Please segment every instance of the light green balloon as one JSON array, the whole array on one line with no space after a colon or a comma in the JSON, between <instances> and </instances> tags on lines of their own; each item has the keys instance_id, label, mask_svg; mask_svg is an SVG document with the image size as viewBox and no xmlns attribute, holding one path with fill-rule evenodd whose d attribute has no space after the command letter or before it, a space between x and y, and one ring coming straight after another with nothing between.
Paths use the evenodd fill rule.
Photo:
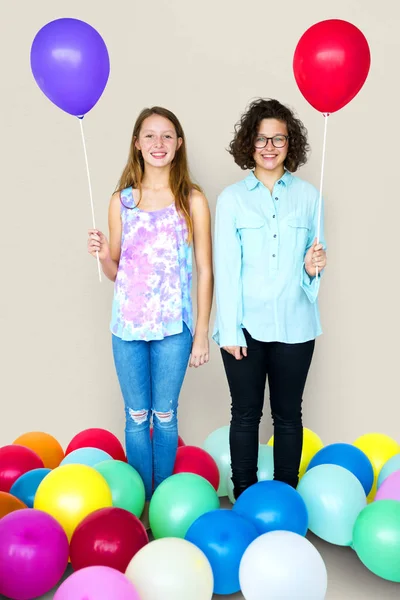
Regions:
<instances>
[{"instance_id":1,"label":"light green balloon","mask_svg":"<svg viewBox=\"0 0 400 600\"><path fill-rule=\"evenodd\" d=\"M190 473L178 473L164 480L156 489L150 502L149 513L150 526L155 539L170 537L184 538L190 526L204 513L220 508L220 502L216 490L206 479L198 475Z\"/></svg>"},{"instance_id":2,"label":"light green balloon","mask_svg":"<svg viewBox=\"0 0 400 600\"><path fill-rule=\"evenodd\" d=\"M340 466L332 464L321 464L307 471L298 484L297 490L305 502L309 517L309 529L320 538L330 543L342 546L350 546L352 542L353 527L360 513L367 504L366 494L362 485L352 472Z\"/></svg>"},{"instance_id":3,"label":"light green balloon","mask_svg":"<svg viewBox=\"0 0 400 600\"><path fill-rule=\"evenodd\" d=\"M400 583L400 501L389 500L379 500L371 503L361 512L356 521L353 532L353 547L361 562L373 573L382 578L393 582Z\"/></svg>"},{"instance_id":4,"label":"light green balloon","mask_svg":"<svg viewBox=\"0 0 400 600\"><path fill-rule=\"evenodd\" d=\"M213 457L217 464L220 475L220 483L217 492L219 497L227 496L228 492L226 484L228 474L229 474L231 461L229 439L230 426L223 426L212 432L205 440L202 447L206 451Z\"/></svg>"},{"instance_id":5,"label":"light green balloon","mask_svg":"<svg viewBox=\"0 0 400 600\"><path fill-rule=\"evenodd\" d=\"M274 474L274 468L273 447L265 444L260 444L259 448L258 461L258 481L273 480Z\"/></svg>"},{"instance_id":6,"label":"light green balloon","mask_svg":"<svg viewBox=\"0 0 400 600\"><path fill-rule=\"evenodd\" d=\"M126 462L115 460L107 460L99 463L94 467L106 480L112 492L112 500L113 506L127 510L139 518L143 511L145 503L145 488L142 479L137 471Z\"/></svg>"},{"instance_id":7,"label":"light green balloon","mask_svg":"<svg viewBox=\"0 0 400 600\"><path fill-rule=\"evenodd\" d=\"M257 472L258 481L273 480L274 478L274 470L273 447L265 444L259 444L258 461L258 474ZM233 492L232 472L230 468L226 480L227 495L230 501L233 505L236 501Z\"/></svg>"}]
</instances>

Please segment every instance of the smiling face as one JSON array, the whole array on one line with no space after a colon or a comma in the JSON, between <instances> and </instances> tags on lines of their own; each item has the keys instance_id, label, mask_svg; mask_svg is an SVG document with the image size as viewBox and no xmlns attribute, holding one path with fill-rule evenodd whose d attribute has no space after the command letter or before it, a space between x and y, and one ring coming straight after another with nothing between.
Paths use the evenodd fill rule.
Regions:
<instances>
[{"instance_id":1,"label":"smiling face","mask_svg":"<svg viewBox=\"0 0 400 600\"><path fill-rule=\"evenodd\" d=\"M172 163L176 152L180 147L183 139L178 137L175 129L173 123L166 118L157 114L153 114L144 120L138 137L135 142L136 148L141 151L144 162L152 166L159 167L164 167Z\"/></svg>"},{"instance_id":2,"label":"smiling face","mask_svg":"<svg viewBox=\"0 0 400 600\"><path fill-rule=\"evenodd\" d=\"M261 120L255 140L255 145L253 157L256 164L256 168L259 168L270 171L284 171L284 164L288 151L288 142L284 136L288 135L287 123L271 118ZM274 138L275 146L273 143L272 137ZM269 138L267 143L266 138Z\"/></svg>"}]
</instances>

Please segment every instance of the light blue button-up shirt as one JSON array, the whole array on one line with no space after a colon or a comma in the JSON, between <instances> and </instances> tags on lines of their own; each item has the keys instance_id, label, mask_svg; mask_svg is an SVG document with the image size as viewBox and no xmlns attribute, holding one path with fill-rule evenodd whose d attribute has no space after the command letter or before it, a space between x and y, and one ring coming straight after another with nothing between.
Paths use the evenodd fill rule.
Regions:
<instances>
[{"instance_id":1,"label":"light blue button-up shirt","mask_svg":"<svg viewBox=\"0 0 400 600\"><path fill-rule=\"evenodd\" d=\"M318 304L320 277L310 278L305 269L304 262L305 255L317 236L319 192L313 185L286 171L275 184L272 194L252 173L242 180L225 188L218 198L215 219L214 250L215 286L217 312L213 338L219 346L247 346L243 331L243 327L257 340L268 342L301 343L315 338L322 333ZM324 235L324 208L322 202L320 234L320 241L326 249Z\"/></svg>"}]
</instances>

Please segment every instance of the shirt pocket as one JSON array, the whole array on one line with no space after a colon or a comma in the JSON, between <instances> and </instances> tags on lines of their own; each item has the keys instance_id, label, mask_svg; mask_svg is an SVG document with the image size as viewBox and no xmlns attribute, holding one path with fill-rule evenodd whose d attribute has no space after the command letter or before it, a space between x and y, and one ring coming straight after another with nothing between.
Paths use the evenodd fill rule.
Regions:
<instances>
[{"instance_id":1,"label":"shirt pocket","mask_svg":"<svg viewBox=\"0 0 400 600\"><path fill-rule=\"evenodd\" d=\"M309 239L310 232L311 228L309 219L306 217L293 217L288 220L288 226L289 232L292 238L292 246L294 251L303 259Z\"/></svg>"},{"instance_id":2,"label":"shirt pocket","mask_svg":"<svg viewBox=\"0 0 400 600\"><path fill-rule=\"evenodd\" d=\"M236 225L241 242L242 248L242 254L244 262L249 262L254 263L261 258L262 255L265 250L266 236L266 220L258 216L244 216L237 220Z\"/></svg>"}]
</instances>

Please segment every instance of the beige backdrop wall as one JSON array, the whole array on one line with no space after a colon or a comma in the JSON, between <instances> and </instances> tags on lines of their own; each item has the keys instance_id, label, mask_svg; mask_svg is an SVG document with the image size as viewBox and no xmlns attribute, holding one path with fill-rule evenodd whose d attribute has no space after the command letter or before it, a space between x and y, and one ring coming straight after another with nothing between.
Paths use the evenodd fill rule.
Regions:
<instances>
[{"instance_id":1,"label":"beige backdrop wall","mask_svg":"<svg viewBox=\"0 0 400 600\"><path fill-rule=\"evenodd\" d=\"M34 34L48 21L68 15L86 20L101 32L109 49L113 70L104 96L85 121L98 227L106 231L108 202L125 161L134 120L142 107L158 103L176 111L187 133L191 171L204 188L214 217L216 197L223 187L244 176L226 151L234 124L249 101L256 96L274 97L294 107L307 126L313 151L309 163L298 174L319 185L324 118L308 105L298 90L292 74L292 53L301 34L316 21L334 17L350 20L362 29L370 44L373 59L370 75L362 92L351 104L330 118L324 188L329 261L320 298L324 335L319 339L305 395L304 421L326 441L353 441L359 434L377 430L398 437L400 412L398 377L399 306L397 272L400 213L397 182L400 128L397 109L400 87L398 76L400 7L394 0L337 0L333 3L310 0L281 2L217 0L92 1L0 2L1 85L0 138L2 182L1 205L1 307L0 446L27 430L51 431L64 445L80 429L96 426L109 428L122 439L124 422L121 397L112 362L109 328L112 286L108 280L98 283L96 261L86 253L87 229L92 226L84 160L78 121L57 109L41 93L30 74L29 53ZM211 430L229 422L229 396L218 349L212 341L210 363L204 368L189 371L181 395L180 432L187 442L199 444ZM268 403L261 438L266 442L271 431Z\"/></svg>"}]
</instances>

